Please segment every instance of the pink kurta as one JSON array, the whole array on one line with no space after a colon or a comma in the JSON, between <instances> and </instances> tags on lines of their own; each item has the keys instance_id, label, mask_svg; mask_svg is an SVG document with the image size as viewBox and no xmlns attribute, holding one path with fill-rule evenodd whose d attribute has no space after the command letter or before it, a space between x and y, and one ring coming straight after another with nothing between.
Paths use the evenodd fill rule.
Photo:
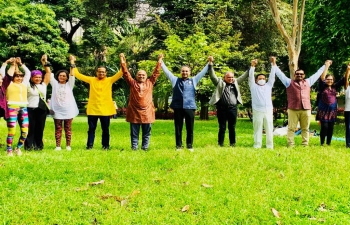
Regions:
<instances>
[{"instance_id":1,"label":"pink kurta","mask_svg":"<svg viewBox=\"0 0 350 225\"><path fill-rule=\"evenodd\" d=\"M126 63L122 63L123 76L130 88L130 93L128 105L126 113L126 121L131 123L144 124L153 123L155 120L155 110L153 102L152 91L153 93L153 87L156 81L160 74L161 63L158 62L156 67L153 72L151 77L147 79L144 83L139 83L134 79L131 76L127 68Z\"/></svg>"}]
</instances>

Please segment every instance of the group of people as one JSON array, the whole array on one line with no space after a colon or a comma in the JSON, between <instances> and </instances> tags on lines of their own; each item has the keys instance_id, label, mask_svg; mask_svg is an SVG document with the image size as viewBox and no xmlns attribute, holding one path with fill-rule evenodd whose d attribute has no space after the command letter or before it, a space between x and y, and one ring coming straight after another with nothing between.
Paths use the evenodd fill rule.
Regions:
<instances>
[{"instance_id":1,"label":"group of people","mask_svg":"<svg viewBox=\"0 0 350 225\"><path fill-rule=\"evenodd\" d=\"M141 150L147 151L150 143L151 126L155 119L155 111L152 95L153 89L162 69L172 85L173 94L170 106L174 110L175 143L176 150L183 150L182 133L184 121L187 133L186 138L186 147L189 151L193 151L194 127L194 120L196 107L195 90L201 78L208 72L211 80L216 87L209 103L216 106L219 127L218 136L218 145L223 147L227 127L229 131L229 146L236 146L236 134L235 130L237 118L238 104L243 104L239 87L240 83L248 79L251 94L253 114L254 148L261 148L263 128L265 126L266 140L266 148L274 149L273 134L273 115L272 90L276 75L286 87L288 104L288 126L287 143L289 147L294 147L294 133L299 122L301 129L302 145L307 146L309 141L309 129L311 113L310 91L313 84L319 79L318 109L316 119L321 122L320 144L324 145L325 139L327 146L331 144L334 124L337 114L337 89L344 85L346 92L345 121L346 125L346 146L350 148L350 90L348 81L350 70L350 63L343 78L335 84L333 75L327 74L331 61L327 60L323 66L313 75L306 79L304 71L300 69L295 71L293 79L286 77L276 64L276 58L271 56L271 70L268 79L265 74L260 73L255 76L256 59L252 60L250 69L236 79L233 71L226 72L223 78L216 76L214 69L214 58L209 55L207 64L196 76L191 76L191 68L187 66L181 66L181 77L177 77L170 72L163 61L163 54L159 55L157 64L152 74L149 78L145 70L138 70L134 79L128 70L124 54L119 54L121 69L114 75L108 78L106 67L100 65L96 70L96 76L87 76L80 73L76 66L76 59L72 54L69 58L70 64L70 71L60 70L53 74L46 55L42 56L41 61L45 71L44 76L40 70L31 71L22 63L20 58L10 58L2 66L0 70L0 116L6 119L8 128L7 145L7 153L10 157L14 154L21 155L21 148L39 150L43 149L43 134L47 113L51 114L54 120L55 128L56 150L61 150L62 129L65 129L66 149L71 151L72 123L73 118L77 116L79 111L72 91L76 78L89 84L89 97L86 111L88 126L87 150L93 149L96 129L98 120L100 120L102 132L102 148L107 151L110 147L110 134L109 129L111 116L116 115L116 108L112 98L112 86L119 78L123 77L130 88L126 117L126 121L130 123L130 131L131 149L136 151L139 147L139 134L141 128L142 132ZM21 135L14 151L12 147L17 121L21 128ZM52 94L50 103L45 102L48 84L52 85Z\"/></svg>"},{"instance_id":2,"label":"group of people","mask_svg":"<svg viewBox=\"0 0 350 225\"><path fill-rule=\"evenodd\" d=\"M24 65L19 57L6 60L2 65L0 72L0 117L4 117L7 122L8 131L7 140L7 156L22 155L21 149L24 145L25 150L42 150L44 147L43 140L43 136L46 119L48 113L52 114L55 124L56 150L61 150L62 124L63 122L66 136L66 149L71 150L70 146L72 133L71 128L71 124L74 117L78 115L78 110L72 90L74 85L74 77L70 76L68 71L64 70L57 71L56 74L51 73L51 64L48 62L47 55L42 55L41 62L45 72L44 76L40 70L35 70L31 71ZM13 151L13 141L16 131L16 127L17 121L21 129L21 134L18 141ZM46 102L47 88L49 83L52 87L52 95L50 105Z\"/></svg>"}]
</instances>

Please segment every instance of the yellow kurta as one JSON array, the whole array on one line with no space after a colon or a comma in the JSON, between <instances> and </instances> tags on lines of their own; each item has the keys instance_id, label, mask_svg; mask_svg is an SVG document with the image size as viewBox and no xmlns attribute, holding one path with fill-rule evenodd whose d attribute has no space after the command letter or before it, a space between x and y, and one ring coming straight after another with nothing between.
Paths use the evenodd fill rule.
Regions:
<instances>
[{"instance_id":1,"label":"yellow kurta","mask_svg":"<svg viewBox=\"0 0 350 225\"><path fill-rule=\"evenodd\" d=\"M106 77L100 80L96 77L92 77L84 75L79 72L77 68L74 68L73 71L75 77L80 80L84 81L90 85L89 96L87 107L87 112L86 110L87 115L102 116L110 116L117 113L113 102L112 95L112 86L123 74L120 69L114 76L110 77Z\"/></svg>"}]
</instances>

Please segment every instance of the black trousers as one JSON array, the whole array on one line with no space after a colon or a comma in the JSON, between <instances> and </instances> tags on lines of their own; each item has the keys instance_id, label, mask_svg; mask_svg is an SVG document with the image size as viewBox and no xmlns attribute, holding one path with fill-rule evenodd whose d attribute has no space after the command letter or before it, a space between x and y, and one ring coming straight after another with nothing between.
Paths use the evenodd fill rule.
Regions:
<instances>
[{"instance_id":1,"label":"black trousers","mask_svg":"<svg viewBox=\"0 0 350 225\"><path fill-rule=\"evenodd\" d=\"M43 141L43 134L46 121L47 114L47 110L44 110L40 108L27 108L28 110L28 117L29 123L28 134L25 143L25 149L29 149L42 150L44 146Z\"/></svg>"},{"instance_id":2,"label":"black trousers","mask_svg":"<svg viewBox=\"0 0 350 225\"><path fill-rule=\"evenodd\" d=\"M346 142L346 147L349 148L350 148L350 111L344 111L345 122L345 126Z\"/></svg>"},{"instance_id":3,"label":"black trousers","mask_svg":"<svg viewBox=\"0 0 350 225\"><path fill-rule=\"evenodd\" d=\"M334 122L325 122L321 121L320 139L320 142L322 146L327 136L326 144L328 145L332 144L331 143L334 127Z\"/></svg>"},{"instance_id":4,"label":"black trousers","mask_svg":"<svg viewBox=\"0 0 350 225\"><path fill-rule=\"evenodd\" d=\"M183 123L185 119L186 131L187 131L186 144L188 148L192 148L193 142L194 119L195 111L194 109L193 109L174 109L174 120L175 130L176 146L181 148L182 144L182 135Z\"/></svg>"},{"instance_id":5,"label":"black trousers","mask_svg":"<svg viewBox=\"0 0 350 225\"><path fill-rule=\"evenodd\" d=\"M236 134L235 129L237 118L237 107L229 107L231 108L223 107L217 107L217 116L219 125L218 140L218 144L223 146L224 142L226 129L226 124L228 125L230 146L231 145L235 145L236 143Z\"/></svg>"},{"instance_id":6,"label":"black trousers","mask_svg":"<svg viewBox=\"0 0 350 225\"><path fill-rule=\"evenodd\" d=\"M88 134L87 147L93 147L94 143L95 136L95 132L97 125L98 119L100 119L101 126L102 132L102 146L105 147L110 147L109 143L110 141L109 127L110 125L110 116L96 116L88 115L88 123L89 127Z\"/></svg>"}]
</instances>

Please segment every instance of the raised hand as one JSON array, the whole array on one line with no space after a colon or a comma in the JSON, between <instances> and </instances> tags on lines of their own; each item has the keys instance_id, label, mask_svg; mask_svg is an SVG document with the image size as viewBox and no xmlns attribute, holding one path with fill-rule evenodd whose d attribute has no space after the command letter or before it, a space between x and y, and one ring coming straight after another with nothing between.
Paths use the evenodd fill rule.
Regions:
<instances>
[{"instance_id":1,"label":"raised hand","mask_svg":"<svg viewBox=\"0 0 350 225\"><path fill-rule=\"evenodd\" d=\"M126 59L124 53L120 53L119 55L121 63L126 63Z\"/></svg>"},{"instance_id":2,"label":"raised hand","mask_svg":"<svg viewBox=\"0 0 350 225\"><path fill-rule=\"evenodd\" d=\"M75 56L71 55L69 55L69 58L70 64L75 64L76 58Z\"/></svg>"},{"instance_id":3,"label":"raised hand","mask_svg":"<svg viewBox=\"0 0 350 225\"><path fill-rule=\"evenodd\" d=\"M15 60L17 64L21 66L22 64L21 58L20 57L16 57Z\"/></svg>"},{"instance_id":4,"label":"raised hand","mask_svg":"<svg viewBox=\"0 0 350 225\"><path fill-rule=\"evenodd\" d=\"M276 57L272 56L270 58L270 62L274 65L276 65Z\"/></svg>"},{"instance_id":5,"label":"raised hand","mask_svg":"<svg viewBox=\"0 0 350 225\"><path fill-rule=\"evenodd\" d=\"M252 61L251 59L251 66L254 67L258 64L258 60L257 59L253 59Z\"/></svg>"},{"instance_id":6,"label":"raised hand","mask_svg":"<svg viewBox=\"0 0 350 225\"><path fill-rule=\"evenodd\" d=\"M158 55L158 61L161 62L163 60L164 56L162 53Z\"/></svg>"}]
</instances>

